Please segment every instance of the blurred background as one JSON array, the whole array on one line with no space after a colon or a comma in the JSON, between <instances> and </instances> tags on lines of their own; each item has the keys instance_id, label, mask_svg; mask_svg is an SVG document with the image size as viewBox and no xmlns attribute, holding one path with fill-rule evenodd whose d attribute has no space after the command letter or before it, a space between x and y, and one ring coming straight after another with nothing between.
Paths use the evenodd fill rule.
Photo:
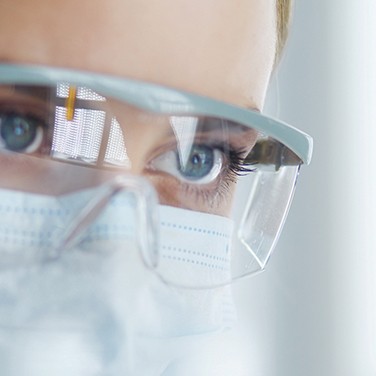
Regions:
<instances>
[{"instance_id":1,"label":"blurred background","mask_svg":"<svg viewBox=\"0 0 376 376\"><path fill-rule=\"evenodd\" d=\"M242 340L242 347L235 352L245 360L248 375L277 376L376 376L376 114L376 0L295 0L293 24L286 52L272 83L265 112L288 122L312 135L314 139L314 154L312 164L302 170L292 208L279 243L266 271L234 287L240 309L237 331Z\"/></svg>"}]
</instances>

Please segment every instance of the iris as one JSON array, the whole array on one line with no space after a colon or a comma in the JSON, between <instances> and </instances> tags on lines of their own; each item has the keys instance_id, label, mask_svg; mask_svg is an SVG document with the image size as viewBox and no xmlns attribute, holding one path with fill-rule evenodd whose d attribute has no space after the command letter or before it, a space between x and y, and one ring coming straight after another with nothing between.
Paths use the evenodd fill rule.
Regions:
<instances>
[{"instance_id":1,"label":"iris","mask_svg":"<svg viewBox=\"0 0 376 376\"><path fill-rule=\"evenodd\" d=\"M38 122L31 118L26 116L22 116L17 114L8 114L0 116L0 134L2 141L2 143L6 149L13 151L23 151L31 147L35 142L38 137L38 128L40 128Z\"/></svg>"},{"instance_id":2,"label":"iris","mask_svg":"<svg viewBox=\"0 0 376 376\"><path fill-rule=\"evenodd\" d=\"M184 164L183 165L179 159L179 171L186 179L191 180L197 180L201 179L205 177L212 171L214 164L214 150L208 146L202 145L193 145L191 152Z\"/></svg>"}]
</instances>

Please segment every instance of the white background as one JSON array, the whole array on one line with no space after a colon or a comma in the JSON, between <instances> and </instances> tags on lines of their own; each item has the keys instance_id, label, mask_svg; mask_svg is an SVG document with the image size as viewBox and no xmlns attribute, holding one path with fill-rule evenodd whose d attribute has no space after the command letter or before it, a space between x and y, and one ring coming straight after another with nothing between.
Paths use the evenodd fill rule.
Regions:
<instances>
[{"instance_id":1,"label":"white background","mask_svg":"<svg viewBox=\"0 0 376 376\"><path fill-rule=\"evenodd\" d=\"M314 154L312 164L302 169L294 202L281 239L266 271L262 274L234 287L239 306L240 322L237 329L243 339L240 353L247 368L245 375L280 376L370 376L376 373L376 178L376 0L296 0L293 24L287 50L270 90L266 112L282 119L314 136Z\"/></svg>"}]
</instances>

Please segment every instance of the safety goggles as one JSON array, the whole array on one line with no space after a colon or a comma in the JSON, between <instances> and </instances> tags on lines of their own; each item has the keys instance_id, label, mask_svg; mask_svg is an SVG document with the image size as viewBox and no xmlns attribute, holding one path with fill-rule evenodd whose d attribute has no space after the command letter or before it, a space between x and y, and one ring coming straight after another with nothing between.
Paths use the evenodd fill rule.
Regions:
<instances>
[{"instance_id":1,"label":"safety goggles","mask_svg":"<svg viewBox=\"0 0 376 376\"><path fill-rule=\"evenodd\" d=\"M61 244L55 245L58 249L68 245L71 239L84 232L118 193L132 186L129 181L142 177L139 184L130 189L138 201L143 224L152 232L158 233L159 220L146 207L149 199L140 198L155 194L159 205L200 213L210 222L211 216L227 218L234 222L234 231L230 240L231 250L227 250L230 272L204 282L174 272L174 263L178 257L162 257L157 234L145 243L144 236L150 238L150 234L139 234L145 262L164 280L175 285L190 287L211 287L225 284L264 269L274 248L289 210L301 164L309 164L312 151L312 140L308 135L286 124L253 111L194 94L139 81L85 72L34 66L0 65L0 189L20 191L56 197L91 188L100 188L97 195L76 214L78 219L68 224L69 230ZM209 257L216 260L215 248ZM144 194L146 184L153 189ZM183 250L189 253L189 243Z\"/></svg>"}]
</instances>

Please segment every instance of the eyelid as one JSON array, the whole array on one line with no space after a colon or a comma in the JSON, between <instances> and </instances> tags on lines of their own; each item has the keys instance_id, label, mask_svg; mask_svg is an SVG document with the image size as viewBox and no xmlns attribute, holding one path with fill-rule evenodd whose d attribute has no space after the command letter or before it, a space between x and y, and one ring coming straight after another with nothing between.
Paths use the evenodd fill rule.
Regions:
<instances>
[{"instance_id":1,"label":"eyelid","mask_svg":"<svg viewBox=\"0 0 376 376\"><path fill-rule=\"evenodd\" d=\"M46 105L46 102L36 98L31 98L30 96L22 95L17 94L3 98L0 93L0 113L9 112L18 113L24 115L28 115L41 120L45 123L47 122L46 120L52 118L55 111L53 105Z\"/></svg>"},{"instance_id":2,"label":"eyelid","mask_svg":"<svg viewBox=\"0 0 376 376\"><path fill-rule=\"evenodd\" d=\"M204 118L200 121L196 134L204 137L209 138L218 142L226 143L229 147L226 149L232 149L248 148L250 151L259 137L259 133L253 129L226 119L212 118Z\"/></svg>"}]
</instances>

